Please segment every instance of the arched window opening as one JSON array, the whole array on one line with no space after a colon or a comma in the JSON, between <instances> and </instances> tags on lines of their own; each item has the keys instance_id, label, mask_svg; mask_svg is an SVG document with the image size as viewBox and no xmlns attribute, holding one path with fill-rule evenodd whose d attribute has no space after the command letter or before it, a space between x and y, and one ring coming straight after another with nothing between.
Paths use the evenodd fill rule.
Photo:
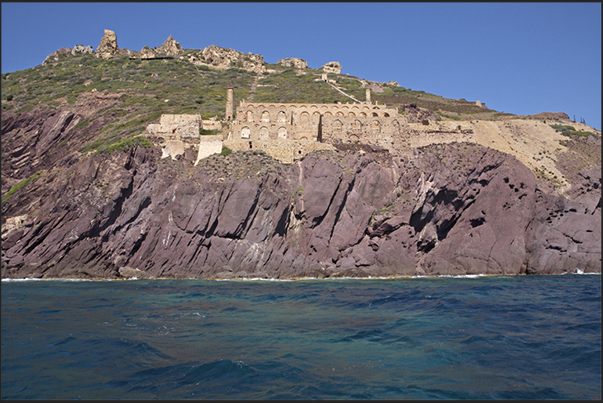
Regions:
<instances>
[{"instance_id":1,"label":"arched window opening","mask_svg":"<svg viewBox=\"0 0 603 403\"><path fill-rule=\"evenodd\" d=\"M287 129L284 127L280 127L277 132L278 139L279 138L286 139L287 137Z\"/></svg>"},{"instance_id":2,"label":"arched window opening","mask_svg":"<svg viewBox=\"0 0 603 403\"><path fill-rule=\"evenodd\" d=\"M333 130L337 132L341 132L342 130L342 122L338 120L335 120L332 125L333 126Z\"/></svg>"},{"instance_id":3,"label":"arched window opening","mask_svg":"<svg viewBox=\"0 0 603 403\"><path fill-rule=\"evenodd\" d=\"M379 122L375 120L371 124L371 131L374 133L379 133L380 131L380 126L381 126Z\"/></svg>"},{"instance_id":4,"label":"arched window opening","mask_svg":"<svg viewBox=\"0 0 603 403\"><path fill-rule=\"evenodd\" d=\"M310 117L309 113L307 112L302 112L300 116L300 122L302 125L306 125L309 123Z\"/></svg>"}]
</instances>

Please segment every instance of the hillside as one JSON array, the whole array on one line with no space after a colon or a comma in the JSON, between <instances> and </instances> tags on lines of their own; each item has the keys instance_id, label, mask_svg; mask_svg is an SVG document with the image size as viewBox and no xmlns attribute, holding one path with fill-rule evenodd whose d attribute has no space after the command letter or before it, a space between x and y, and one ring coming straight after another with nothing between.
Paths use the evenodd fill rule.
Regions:
<instances>
[{"instance_id":1,"label":"hillside","mask_svg":"<svg viewBox=\"0 0 603 403\"><path fill-rule=\"evenodd\" d=\"M304 277L485 273L500 274L600 271L600 218L601 132L571 120L563 113L517 116L492 110L483 105L407 89L394 82L380 83L344 74L306 67L265 63L260 55L247 55L225 48L183 49L171 37L160 47L137 52L112 46L107 31L96 52L79 48L58 50L37 67L2 75L2 277L204 277ZM289 165L259 151L242 151L208 157L197 165L189 150L180 159L162 158L161 146L145 130L163 114L200 114L203 119L225 119L226 88L233 87L235 108L241 100L270 103L345 103L364 99L366 88L371 88L371 101L396 107L408 122L435 133L461 129L474 134L473 143L421 144L405 149L384 149L364 144L335 144L333 151L316 151Z\"/></svg>"}]
</instances>

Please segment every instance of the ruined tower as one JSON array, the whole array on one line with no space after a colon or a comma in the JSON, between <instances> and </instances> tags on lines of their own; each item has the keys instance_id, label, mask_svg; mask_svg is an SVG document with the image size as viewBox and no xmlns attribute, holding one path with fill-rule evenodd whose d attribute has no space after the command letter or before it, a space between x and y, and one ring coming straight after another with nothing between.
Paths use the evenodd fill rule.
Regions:
<instances>
[{"instance_id":1,"label":"ruined tower","mask_svg":"<svg viewBox=\"0 0 603 403\"><path fill-rule=\"evenodd\" d=\"M366 91L366 103L369 104L371 103L371 92L369 88L367 88Z\"/></svg>"},{"instance_id":2,"label":"ruined tower","mask_svg":"<svg viewBox=\"0 0 603 403\"><path fill-rule=\"evenodd\" d=\"M225 116L225 120L229 121L233 119L233 89L232 87L228 87L227 91L226 110Z\"/></svg>"}]
</instances>

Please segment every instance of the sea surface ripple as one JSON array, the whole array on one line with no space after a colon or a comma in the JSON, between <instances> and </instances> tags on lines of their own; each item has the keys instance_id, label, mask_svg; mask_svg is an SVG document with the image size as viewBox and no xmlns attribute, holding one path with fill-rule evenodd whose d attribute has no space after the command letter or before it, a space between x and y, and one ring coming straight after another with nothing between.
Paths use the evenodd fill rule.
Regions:
<instances>
[{"instance_id":1,"label":"sea surface ripple","mask_svg":"<svg viewBox=\"0 0 603 403\"><path fill-rule=\"evenodd\" d=\"M601 399L601 276L567 275L563 276L513 276L462 278L420 278L406 279L271 281L146 280L128 281L42 281L2 282L1 349L2 399L450 399Z\"/></svg>"}]
</instances>

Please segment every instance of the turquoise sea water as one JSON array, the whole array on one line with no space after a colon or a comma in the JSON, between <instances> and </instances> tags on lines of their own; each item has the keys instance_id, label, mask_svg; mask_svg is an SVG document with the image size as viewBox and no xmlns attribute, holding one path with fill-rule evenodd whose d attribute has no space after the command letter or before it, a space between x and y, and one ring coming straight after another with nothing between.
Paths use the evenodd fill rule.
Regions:
<instances>
[{"instance_id":1,"label":"turquoise sea water","mask_svg":"<svg viewBox=\"0 0 603 403\"><path fill-rule=\"evenodd\" d=\"M389 399L601 399L601 275L565 275L561 276L512 276L465 278L423 278L380 280L233 281L177 280L95 281L3 281L1 285L2 304L1 327L1 394L4 399Z\"/></svg>"}]
</instances>

